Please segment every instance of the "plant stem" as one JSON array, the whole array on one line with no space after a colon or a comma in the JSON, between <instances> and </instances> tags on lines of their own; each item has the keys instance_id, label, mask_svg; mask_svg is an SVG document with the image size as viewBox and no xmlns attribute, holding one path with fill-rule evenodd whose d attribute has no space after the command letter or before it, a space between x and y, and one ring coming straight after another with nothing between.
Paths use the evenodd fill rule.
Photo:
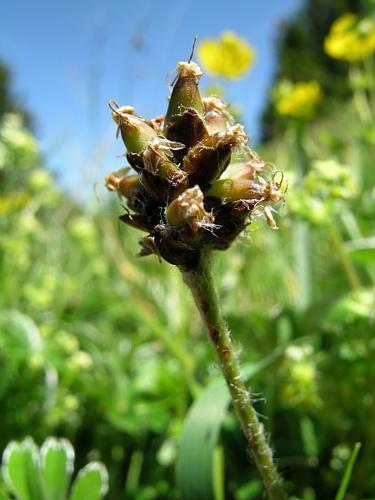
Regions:
<instances>
[{"instance_id":1,"label":"plant stem","mask_svg":"<svg viewBox=\"0 0 375 500\"><path fill-rule=\"evenodd\" d=\"M263 425L259 420L256 411L252 405L249 391L245 384L238 361L234 353L230 333L221 313L216 292L214 286L211 271L211 263L209 255L204 255L199 267L192 271L181 270L186 284L190 289L207 328L210 340L215 351L224 377L228 386L232 401L248 444L268 495L271 500L280 500L285 498L282 486L282 482L273 460L272 452L266 437Z\"/></svg>"},{"instance_id":2,"label":"plant stem","mask_svg":"<svg viewBox=\"0 0 375 500\"><path fill-rule=\"evenodd\" d=\"M363 89L359 89L357 84L355 80L362 77L362 72L359 67L349 66L349 82L351 85L353 93L354 108L356 109L359 118L362 125L367 125L372 123L372 118L371 107L365 91Z\"/></svg>"},{"instance_id":3,"label":"plant stem","mask_svg":"<svg viewBox=\"0 0 375 500\"><path fill-rule=\"evenodd\" d=\"M347 253L343 244L340 236L337 230L333 224L328 226L328 229L332 244L337 252L346 275L349 284L352 290L355 291L361 288L361 283L357 273Z\"/></svg>"},{"instance_id":4,"label":"plant stem","mask_svg":"<svg viewBox=\"0 0 375 500\"><path fill-rule=\"evenodd\" d=\"M293 230L292 234L293 240L293 254L295 266L295 273L298 278L298 295L296 298L296 307L300 312L304 312L312 303L314 299L314 268L310 226L307 221L297 220L293 225ZM303 122L296 125L294 137L294 156L296 179L297 186L301 187L305 177L308 173L310 164L305 145L305 127Z\"/></svg>"}]
</instances>

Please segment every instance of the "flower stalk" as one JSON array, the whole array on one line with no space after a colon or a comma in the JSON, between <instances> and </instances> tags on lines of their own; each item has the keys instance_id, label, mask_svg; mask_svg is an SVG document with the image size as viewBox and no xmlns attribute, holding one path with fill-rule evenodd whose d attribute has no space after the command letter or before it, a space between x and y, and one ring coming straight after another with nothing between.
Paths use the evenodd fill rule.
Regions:
<instances>
[{"instance_id":1,"label":"flower stalk","mask_svg":"<svg viewBox=\"0 0 375 500\"><path fill-rule=\"evenodd\" d=\"M251 395L242 376L239 363L233 349L230 333L221 313L217 294L214 285L211 270L211 260L210 255L205 255L201 260L199 268L193 271L181 270L185 283L190 289L207 329L210 341L215 352L223 375L227 384L235 411L239 420L249 448L262 479L265 488L271 500L278 500L286 498L282 488L282 481L275 464L270 446L266 437L263 425L260 421L251 401Z\"/></svg>"}]
</instances>

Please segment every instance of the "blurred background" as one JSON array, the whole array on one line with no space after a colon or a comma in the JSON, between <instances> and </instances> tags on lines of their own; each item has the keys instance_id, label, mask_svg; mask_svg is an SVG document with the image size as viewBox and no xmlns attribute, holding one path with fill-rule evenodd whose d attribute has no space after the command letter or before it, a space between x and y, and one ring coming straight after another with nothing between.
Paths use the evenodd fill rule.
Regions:
<instances>
[{"instance_id":1,"label":"blurred background","mask_svg":"<svg viewBox=\"0 0 375 500\"><path fill-rule=\"evenodd\" d=\"M204 418L186 421L189 408L200 403L217 406L217 440L208 456L200 456L198 442L192 441L198 466L214 471L202 483L202 499L259 499L262 490L233 415L226 409L226 396L211 401L210 385L219 375L203 328L177 270L153 257L137 259L139 233L119 223L120 203L104 189L104 175L125 165L123 142L117 141L107 102L110 98L135 107L142 116L151 117L164 113L177 61L188 59L194 39L198 37L195 58L206 74L201 81L202 94L222 95L251 137L251 144L265 161L273 163L288 179L287 203L276 214L277 232L259 220L224 254L218 253L215 266L225 314L243 365L250 367L250 382L290 495L305 500L334 498L355 442L363 443L345 499L375 499L375 299L374 290L375 274L375 35L374 2L355 0L296 0L249 2L144 1L27 2L20 0L0 5L0 441L2 451L9 441L31 435L39 446L50 435L67 437L75 448L77 468L91 460L103 461L109 473L108 499L146 500L187 498L179 465L190 451L179 438L204 425ZM6 484L0 478L0 498L8 498ZM189 481L199 484L196 468L191 467Z\"/></svg>"}]
</instances>

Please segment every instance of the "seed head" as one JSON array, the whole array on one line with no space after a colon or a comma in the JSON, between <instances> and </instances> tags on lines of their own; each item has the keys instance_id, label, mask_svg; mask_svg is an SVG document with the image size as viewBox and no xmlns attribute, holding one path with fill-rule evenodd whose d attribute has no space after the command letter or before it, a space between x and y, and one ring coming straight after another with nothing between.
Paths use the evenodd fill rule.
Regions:
<instances>
[{"instance_id":1,"label":"seed head","mask_svg":"<svg viewBox=\"0 0 375 500\"><path fill-rule=\"evenodd\" d=\"M178 62L176 77L165 118L161 116L147 121L136 115L134 107L109 104L127 150L127 160L137 175L129 175L127 169L109 175L106 179L106 186L126 200L129 211L120 217L123 222L148 233L140 242L142 256L154 254L184 269L192 269L199 265L203 250L226 249L251 221L253 217L263 214L270 227L277 228L272 213L272 205L284 200L283 176L274 174L267 181L267 171L274 170L249 148L247 136L242 125L235 124L224 100L214 97L201 99L198 84L202 72L195 62ZM245 159L231 163L234 150Z\"/></svg>"}]
</instances>

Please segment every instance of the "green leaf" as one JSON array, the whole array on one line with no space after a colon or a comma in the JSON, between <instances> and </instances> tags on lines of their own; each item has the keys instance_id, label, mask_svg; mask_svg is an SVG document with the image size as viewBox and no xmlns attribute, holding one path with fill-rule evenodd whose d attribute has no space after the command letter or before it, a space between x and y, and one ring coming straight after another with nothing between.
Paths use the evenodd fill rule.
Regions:
<instances>
[{"instance_id":1,"label":"green leaf","mask_svg":"<svg viewBox=\"0 0 375 500\"><path fill-rule=\"evenodd\" d=\"M204 390L200 397L192 406L185 421L181 438L178 468L178 480L183 500L207 500L215 498L214 491L214 454L219 435L221 425L223 421L229 401L226 386L222 380L217 380Z\"/></svg>"},{"instance_id":2,"label":"green leaf","mask_svg":"<svg viewBox=\"0 0 375 500\"><path fill-rule=\"evenodd\" d=\"M364 321L368 322L375 307L375 299L373 291L371 288L363 288L360 290L352 291L345 294L336 301L328 311L327 318L328 323L341 325L347 323L352 323L355 321Z\"/></svg>"},{"instance_id":3,"label":"green leaf","mask_svg":"<svg viewBox=\"0 0 375 500\"><path fill-rule=\"evenodd\" d=\"M263 488L260 480L254 480L244 484L238 489L235 494L235 500L244 500L257 499L262 498L262 492Z\"/></svg>"},{"instance_id":4,"label":"green leaf","mask_svg":"<svg viewBox=\"0 0 375 500\"><path fill-rule=\"evenodd\" d=\"M314 427L314 423L310 417L305 415L300 418L300 424L301 436L304 449L306 454L311 457L317 457L319 449L319 444Z\"/></svg>"},{"instance_id":5,"label":"green leaf","mask_svg":"<svg viewBox=\"0 0 375 500\"><path fill-rule=\"evenodd\" d=\"M350 457L346 467L344 473L338 492L334 500L344 500L344 497L347 490L352 473L354 465L356 461L361 447L361 443L357 442L354 446Z\"/></svg>"},{"instance_id":6,"label":"green leaf","mask_svg":"<svg viewBox=\"0 0 375 500\"><path fill-rule=\"evenodd\" d=\"M4 479L12 493L14 493L18 500L43 500L44 497L41 485L40 474L40 462L38 450L34 442L31 438L27 438L20 443L14 441L8 444L3 455L3 464L2 468Z\"/></svg>"},{"instance_id":7,"label":"green leaf","mask_svg":"<svg viewBox=\"0 0 375 500\"><path fill-rule=\"evenodd\" d=\"M63 439L48 438L42 446L40 451L42 471L42 477L45 495L46 500L65 500L74 464L74 451L71 445L67 440Z\"/></svg>"},{"instance_id":8,"label":"green leaf","mask_svg":"<svg viewBox=\"0 0 375 500\"><path fill-rule=\"evenodd\" d=\"M213 458L213 485L215 497L216 500L225 500L224 491L225 484L224 477L224 450L222 446L216 446L214 451Z\"/></svg>"},{"instance_id":9,"label":"green leaf","mask_svg":"<svg viewBox=\"0 0 375 500\"><path fill-rule=\"evenodd\" d=\"M185 421L181 437L177 469L177 478L181 495L183 500L219 500L224 498L223 484L224 468L224 460L218 460L217 450L220 430L230 402L230 396L223 379L219 379L212 382L201 394L191 407ZM258 363L246 365L244 369L244 375L247 380L268 366L282 353L283 349L279 348ZM221 475L221 480L217 474Z\"/></svg>"},{"instance_id":10,"label":"green leaf","mask_svg":"<svg viewBox=\"0 0 375 500\"><path fill-rule=\"evenodd\" d=\"M79 473L72 487L72 492L70 496L70 500L100 500L106 493L108 489L108 474L104 465L98 462L91 462L84 467Z\"/></svg>"},{"instance_id":11,"label":"green leaf","mask_svg":"<svg viewBox=\"0 0 375 500\"><path fill-rule=\"evenodd\" d=\"M11 498L9 494L5 491L5 486L1 485L0 486L0 500L11 500Z\"/></svg>"},{"instance_id":12,"label":"green leaf","mask_svg":"<svg viewBox=\"0 0 375 500\"><path fill-rule=\"evenodd\" d=\"M366 264L370 263L375 264L375 237L371 237L369 238L361 238L345 243L345 248L350 255L352 259L360 263Z\"/></svg>"},{"instance_id":13,"label":"green leaf","mask_svg":"<svg viewBox=\"0 0 375 500\"><path fill-rule=\"evenodd\" d=\"M0 343L7 352L11 352L14 357L23 359L32 353L40 351L42 347L42 339L38 328L34 322L30 317L15 310L0 310Z\"/></svg>"}]
</instances>

